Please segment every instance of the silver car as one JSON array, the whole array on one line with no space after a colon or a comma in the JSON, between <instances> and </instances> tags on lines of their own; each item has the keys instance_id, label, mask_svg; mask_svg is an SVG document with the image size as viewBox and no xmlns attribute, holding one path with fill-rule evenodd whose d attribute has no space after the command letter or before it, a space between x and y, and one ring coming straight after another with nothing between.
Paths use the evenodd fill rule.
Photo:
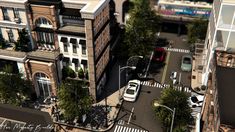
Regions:
<instances>
[{"instance_id":1,"label":"silver car","mask_svg":"<svg viewBox=\"0 0 235 132\"><path fill-rule=\"evenodd\" d=\"M192 70L192 57L189 55L184 55L183 57L182 55L181 66L181 70L184 71L188 71L188 72Z\"/></svg>"}]
</instances>

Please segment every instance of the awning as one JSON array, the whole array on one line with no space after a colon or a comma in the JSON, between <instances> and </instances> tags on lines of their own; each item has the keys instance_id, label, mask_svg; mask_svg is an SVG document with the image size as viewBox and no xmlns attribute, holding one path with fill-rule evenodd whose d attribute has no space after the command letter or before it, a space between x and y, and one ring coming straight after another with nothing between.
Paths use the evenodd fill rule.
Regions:
<instances>
[{"instance_id":1,"label":"awning","mask_svg":"<svg viewBox=\"0 0 235 132\"><path fill-rule=\"evenodd\" d=\"M68 42L68 39L65 37L61 37L60 41L66 43Z\"/></svg>"},{"instance_id":2,"label":"awning","mask_svg":"<svg viewBox=\"0 0 235 132\"><path fill-rule=\"evenodd\" d=\"M78 59L74 58L72 59L72 63L78 63L80 61Z\"/></svg>"},{"instance_id":3,"label":"awning","mask_svg":"<svg viewBox=\"0 0 235 132\"><path fill-rule=\"evenodd\" d=\"M75 44L77 44L77 39L73 38L70 38L70 43Z\"/></svg>"},{"instance_id":4,"label":"awning","mask_svg":"<svg viewBox=\"0 0 235 132\"><path fill-rule=\"evenodd\" d=\"M82 63L80 64L87 65L87 60L83 60L82 58L81 62Z\"/></svg>"},{"instance_id":5,"label":"awning","mask_svg":"<svg viewBox=\"0 0 235 132\"><path fill-rule=\"evenodd\" d=\"M70 60L70 58L64 57L63 60L63 62L69 62Z\"/></svg>"},{"instance_id":6,"label":"awning","mask_svg":"<svg viewBox=\"0 0 235 132\"><path fill-rule=\"evenodd\" d=\"M86 45L86 40L84 40L80 39L79 44L84 45Z\"/></svg>"}]
</instances>

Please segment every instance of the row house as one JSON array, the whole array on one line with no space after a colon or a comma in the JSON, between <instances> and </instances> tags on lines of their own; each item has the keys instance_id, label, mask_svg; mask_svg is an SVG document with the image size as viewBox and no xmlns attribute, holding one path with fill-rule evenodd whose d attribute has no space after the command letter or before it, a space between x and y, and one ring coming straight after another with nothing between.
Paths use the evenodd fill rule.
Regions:
<instances>
[{"instance_id":1,"label":"row house","mask_svg":"<svg viewBox=\"0 0 235 132\"><path fill-rule=\"evenodd\" d=\"M0 39L2 39L6 41L8 45L6 46L9 48L14 48L14 47L13 43L16 42L19 36L18 32L23 29L26 29L30 34L30 29L26 13L26 8L27 0L0 0ZM29 33L30 38L31 40L31 36Z\"/></svg>"},{"instance_id":2,"label":"row house","mask_svg":"<svg viewBox=\"0 0 235 132\"><path fill-rule=\"evenodd\" d=\"M222 51L215 51L215 53L213 59L212 59L215 66L212 69L212 71L209 78L207 91L205 95L205 100L203 105L201 123L201 127L203 132L211 131L216 132L230 132L235 131L235 110L234 112L235 106L233 102L231 101L235 99L233 94L235 91L234 87L235 87L234 79L233 79L235 75L235 54Z\"/></svg>"},{"instance_id":3,"label":"row house","mask_svg":"<svg viewBox=\"0 0 235 132\"><path fill-rule=\"evenodd\" d=\"M31 39L30 47L33 49L29 52L25 53L25 57L23 60L25 76L31 80L32 80L37 96L42 98L46 98L52 95L56 95L56 91L62 81L62 68L69 67L77 73L80 68L84 71L88 71L89 80L89 91L95 101L101 93L102 89L106 82L106 72L109 61L110 49L110 31L109 4L109 0L95 0L91 1L83 0L74 1L68 0L29 0L24 2L21 1L21 6L24 10L25 16L20 19L25 18L24 23L12 22L7 22L3 21L6 26L13 27L8 23L14 23L18 27L22 27L18 24L24 25L21 29L25 28L29 32ZM4 49L3 51L14 53L13 49ZM7 33L5 31L1 33L5 40L8 40L5 37ZM19 38L15 37L14 42ZM13 10L13 8L9 8L9 14L11 9ZM5 0L6 2L10 2L10 0ZM9 3L5 5L10 5L14 5ZM9 20L15 20L13 17ZM17 36L16 32L13 36ZM11 41L7 41L8 44Z\"/></svg>"}]
</instances>

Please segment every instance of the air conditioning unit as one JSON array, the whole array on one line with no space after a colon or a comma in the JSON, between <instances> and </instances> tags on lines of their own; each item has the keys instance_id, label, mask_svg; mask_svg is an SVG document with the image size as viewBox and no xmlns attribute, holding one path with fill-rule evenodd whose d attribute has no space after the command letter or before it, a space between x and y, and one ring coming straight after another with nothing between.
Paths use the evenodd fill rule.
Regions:
<instances>
[{"instance_id":1,"label":"air conditioning unit","mask_svg":"<svg viewBox=\"0 0 235 132\"><path fill-rule=\"evenodd\" d=\"M16 18L13 20L17 23L20 23L20 18Z\"/></svg>"}]
</instances>

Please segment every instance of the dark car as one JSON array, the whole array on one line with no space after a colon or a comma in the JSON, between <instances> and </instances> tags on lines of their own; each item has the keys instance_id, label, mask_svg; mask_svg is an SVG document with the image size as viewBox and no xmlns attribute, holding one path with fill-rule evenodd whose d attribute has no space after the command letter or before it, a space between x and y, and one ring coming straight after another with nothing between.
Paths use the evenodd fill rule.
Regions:
<instances>
[{"instance_id":1,"label":"dark car","mask_svg":"<svg viewBox=\"0 0 235 132\"><path fill-rule=\"evenodd\" d=\"M153 55L152 60L156 62L163 62L165 59L166 53L165 49L160 47L156 47L154 50L154 54Z\"/></svg>"}]
</instances>

